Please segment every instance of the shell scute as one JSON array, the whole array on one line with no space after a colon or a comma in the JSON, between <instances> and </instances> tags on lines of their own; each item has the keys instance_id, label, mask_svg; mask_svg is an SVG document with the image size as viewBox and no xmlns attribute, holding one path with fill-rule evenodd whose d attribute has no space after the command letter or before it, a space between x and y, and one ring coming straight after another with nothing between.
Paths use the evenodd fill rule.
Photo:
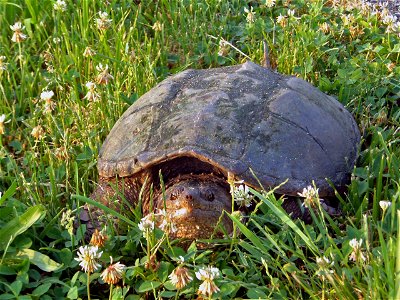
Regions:
<instances>
[{"instance_id":1,"label":"shell scute","mask_svg":"<svg viewBox=\"0 0 400 300\"><path fill-rule=\"evenodd\" d=\"M100 152L98 167L101 177L130 176L152 165L181 156L192 156L211 163L225 172L230 172L254 186L258 186L258 181L254 178L253 172L264 186L276 186L288 179L287 183L281 187L281 192L294 195L300 190L314 180L320 189L321 196L333 193L326 180L328 177L334 184L342 185L346 182L355 162L360 136L356 123L349 112L335 99L323 93L302 79L280 75L249 62L242 65L206 70L188 70L168 78L137 100L123 115L111 131Z\"/></svg>"}]
</instances>

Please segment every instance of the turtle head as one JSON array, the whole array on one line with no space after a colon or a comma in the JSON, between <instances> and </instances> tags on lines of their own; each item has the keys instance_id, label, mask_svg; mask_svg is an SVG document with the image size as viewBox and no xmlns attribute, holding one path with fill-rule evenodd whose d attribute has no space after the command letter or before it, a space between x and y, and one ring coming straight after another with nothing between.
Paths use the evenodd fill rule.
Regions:
<instances>
[{"instance_id":1,"label":"turtle head","mask_svg":"<svg viewBox=\"0 0 400 300\"><path fill-rule=\"evenodd\" d=\"M184 238L192 240L197 239L205 239L213 237L222 237L222 232L216 228L220 225L224 226L227 233L232 233L232 224L229 218L223 213L224 211L231 212L232 200L227 182L209 175L192 175L187 178L179 178L167 186L165 192L165 199L161 194L157 201L158 208L164 208L168 219L175 230L170 232L173 238Z\"/></svg>"}]
</instances>

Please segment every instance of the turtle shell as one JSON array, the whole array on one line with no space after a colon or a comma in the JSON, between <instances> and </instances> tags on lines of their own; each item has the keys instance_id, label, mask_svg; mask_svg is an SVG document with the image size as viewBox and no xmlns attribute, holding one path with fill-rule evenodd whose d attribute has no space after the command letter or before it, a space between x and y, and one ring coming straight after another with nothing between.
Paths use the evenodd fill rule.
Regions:
<instances>
[{"instance_id":1,"label":"turtle shell","mask_svg":"<svg viewBox=\"0 0 400 300\"><path fill-rule=\"evenodd\" d=\"M295 195L314 180L322 196L332 195L333 191L326 179L330 180L336 187L343 187L347 182L356 160L360 134L352 115L334 98L325 94L302 79L282 75L250 62L241 65L203 70L187 70L170 77L163 81L140 98L122 115L109 134L100 151L98 163L99 174L103 177L131 176L151 166L179 157L193 157L209 163L218 168L225 174L229 172L257 189L261 185L265 188L277 186L288 180L276 191L288 195Z\"/></svg>"}]
</instances>

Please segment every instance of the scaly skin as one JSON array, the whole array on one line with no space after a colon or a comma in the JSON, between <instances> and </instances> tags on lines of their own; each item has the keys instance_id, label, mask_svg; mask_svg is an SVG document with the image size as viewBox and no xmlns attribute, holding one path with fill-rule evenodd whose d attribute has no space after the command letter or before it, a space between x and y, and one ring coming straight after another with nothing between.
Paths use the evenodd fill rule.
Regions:
<instances>
[{"instance_id":1,"label":"scaly skin","mask_svg":"<svg viewBox=\"0 0 400 300\"><path fill-rule=\"evenodd\" d=\"M165 203L161 194L157 200L157 207L165 209L170 221L177 230L169 235L173 238L181 238L190 240L201 239L207 239L213 237L222 237L223 233L218 229L218 225L222 225L227 233L231 233L233 229L231 219L222 213L225 211L230 213L232 210L232 199L228 189L218 181L214 181L207 178L202 179L196 178L190 179L180 181L167 188L165 192Z\"/></svg>"},{"instance_id":2,"label":"scaly skin","mask_svg":"<svg viewBox=\"0 0 400 300\"><path fill-rule=\"evenodd\" d=\"M136 178L131 177L121 178L101 178L100 176L98 186L90 196L90 198L99 202L119 212L123 212L126 209L130 208L126 207L124 199L133 205L138 202L138 198L141 186L140 181ZM81 211L80 216L80 224L86 224L85 240L89 241L95 229L101 230L104 225L111 222L116 229L118 224L114 217L105 214L104 211L94 206L88 205L86 204Z\"/></svg>"},{"instance_id":3,"label":"scaly skin","mask_svg":"<svg viewBox=\"0 0 400 300\"><path fill-rule=\"evenodd\" d=\"M153 196L153 206L158 214L158 209L164 209L167 217L166 221L170 223L168 228L176 228L176 231L168 231L171 239L183 239L189 242L198 239L219 238L223 237L223 231L229 234L233 231L232 223L227 215L222 212L232 212L232 200L226 180L212 174L194 174L179 175L167 181L164 194L150 173L143 173L139 176L120 178L100 178L98 188L92 193L91 198L111 208L123 213L137 205L140 192L142 188L142 211L144 216L152 212L150 205L150 186L155 185ZM118 224L117 220L113 219L98 208L85 206L81 214L81 223L87 224L86 238L90 239L91 235L96 228L100 229L109 220L116 229ZM311 223L311 215L307 208L302 205L296 197L286 196L282 206L294 219L300 218L307 223ZM325 209L332 217L341 213L337 208L329 206L329 199L323 203Z\"/></svg>"},{"instance_id":4,"label":"scaly skin","mask_svg":"<svg viewBox=\"0 0 400 300\"><path fill-rule=\"evenodd\" d=\"M199 175L188 175L170 180L165 191L165 202L160 188L154 192L154 207L158 209L165 209L169 222L178 230L169 233L171 238L181 238L187 240L204 239L223 236L222 231L217 229L218 225L222 225L228 234L232 232L232 224L229 218L223 215L223 211L232 212L232 200L227 182L211 174L203 174ZM131 207L138 203L139 194L145 182L143 193L142 206L143 215L150 213L150 181L143 179L145 176L114 179L100 178L98 188L91 194L91 198L120 212L129 209L124 203L129 202ZM90 206L85 206L80 215L81 222L87 225L86 237L89 238L96 228L100 229L110 218L100 209ZM123 201L122 196L127 200Z\"/></svg>"}]
</instances>

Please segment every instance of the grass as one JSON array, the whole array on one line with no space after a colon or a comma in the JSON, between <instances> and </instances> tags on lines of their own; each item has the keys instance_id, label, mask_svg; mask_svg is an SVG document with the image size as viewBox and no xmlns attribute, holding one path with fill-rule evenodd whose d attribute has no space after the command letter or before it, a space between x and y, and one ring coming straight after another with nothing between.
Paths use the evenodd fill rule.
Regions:
<instances>
[{"instance_id":1,"label":"grass","mask_svg":"<svg viewBox=\"0 0 400 300\"><path fill-rule=\"evenodd\" d=\"M220 241L212 249L201 249L192 244L186 252L173 243L158 229L143 235L137 226L140 220L140 207L126 216L128 231L117 235L110 231L100 261L104 270L109 264L109 256L127 266L122 280L111 289L113 299L168 298L195 298L201 282L193 273L210 264L220 270L215 282L219 289L211 298L336 299L400 299L400 238L398 205L400 194L400 109L400 49L399 28L393 30L385 17L343 0L335 7L335 1L278 1L271 9L262 1L216 1L164 0L136 3L132 1L67 1L65 11L53 9L54 1L4 1L0 3L0 72L0 113L5 119L0 124L0 228L0 299L71 299L86 298L88 285L93 298L108 298L111 287L99 278L101 270L85 274L74 259L82 242L81 230L74 234L71 228L75 210L91 192L97 179L96 160L99 148L118 117L139 97L169 75L188 68L207 68L242 63L249 57L260 64L263 59L263 41L268 44L272 66L282 73L300 76L329 94L336 96L356 118L362 135L360 155L346 194L337 196L342 205L343 216L331 219L321 210L316 211L312 225L290 220L280 208L280 201L270 192L255 192L260 202L246 224L230 216L242 234ZM177 290L168 277L177 266L186 267L194 280L181 290ZM89 98L86 83L104 80L106 75L97 67L107 65L112 78L107 84L97 84ZM19 21L24 27L21 32L28 37L19 43L13 43L11 25ZM102 29L98 29L99 12L107 12ZM43 91L54 91L54 96L46 100L40 99ZM91 56L83 55L88 46L96 53ZM382 201L390 201L391 207L381 210ZM225 44L221 40L232 43L238 50ZM288 16L288 9L294 10L294 16ZM64 216L72 210L70 218Z\"/></svg>"}]
</instances>

